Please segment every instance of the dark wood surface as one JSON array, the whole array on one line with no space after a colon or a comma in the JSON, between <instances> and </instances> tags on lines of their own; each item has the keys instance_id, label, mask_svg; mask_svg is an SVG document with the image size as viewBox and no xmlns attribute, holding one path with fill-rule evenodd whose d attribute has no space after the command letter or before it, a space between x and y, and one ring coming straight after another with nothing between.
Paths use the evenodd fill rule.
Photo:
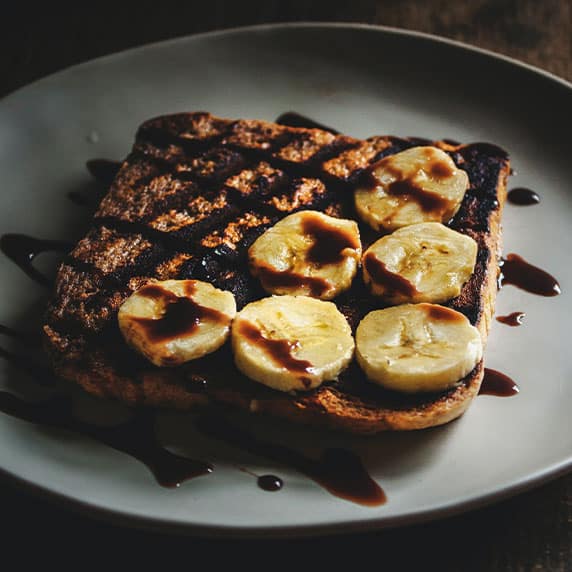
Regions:
<instances>
[{"instance_id":1,"label":"dark wood surface","mask_svg":"<svg viewBox=\"0 0 572 572\"><path fill-rule=\"evenodd\" d=\"M229 560L251 567L272 567L275 560L291 564L327 566L337 562L353 566L374 566L386 569L519 571L524 570L572 570L572 476L566 476L507 501L457 517L413 527L339 537L289 541L221 541L179 537L124 528L74 514L69 510L4 481L0 487L0 506L4 526L3 551L19 555L19 570L28 561L41 559L47 566L75 561L79 567L93 560L110 566L128 558L133 568L145 563L157 566L197 566L203 557L212 566ZM213 0L206 2L150 2L103 4L76 3L70 8L20 6L3 14L3 32L0 39L0 96L38 78L78 62L140 44L213 29L276 21L348 21L374 23L424 31L460 40L511 56L572 80L572 2L568 0L478 0L460 3L442 0L356 0L352 2L288 1L225 2Z\"/></svg>"}]
</instances>

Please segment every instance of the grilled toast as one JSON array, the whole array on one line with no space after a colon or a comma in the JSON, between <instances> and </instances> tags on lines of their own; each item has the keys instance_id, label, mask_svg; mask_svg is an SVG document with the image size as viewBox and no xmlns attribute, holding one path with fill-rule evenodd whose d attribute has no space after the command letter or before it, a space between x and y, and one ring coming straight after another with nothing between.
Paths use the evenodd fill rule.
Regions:
<instances>
[{"instance_id":1,"label":"grilled toast","mask_svg":"<svg viewBox=\"0 0 572 572\"><path fill-rule=\"evenodd\" d=\"M57 374L104 398L116 398L132 406L156 406L190 410L215 402L300 422L365 434L388 430L419 429L445 423L461 415L478 392L484 371L483 361L454 388L435 394L405 395L370 384L355 362L335 381L296 395L282 393L255 383L237 372L228 343L215 353L175 368L157 368L126 346L117 326L117 310L127 297L151 279L195 278L234 293L238 308L266 295L247 269L246 250L260 234L286 215L301 209L320 210L332 216L356 219L351 193L367 168L382 158L415 146L431 144L444 150L469 176L470 186L450 227L473 238L479 246L475 271L458 296L446 304L464 314L486 339L494 309L501 243L501 217L510 167L507 153L495 145L480 143L462 145L390 136L377 136L360 140L319 129L296 128L257 120L229 120L198 112L163 116L147 121L138 130L133 147L95 213L91 229L69 254L59 269L44 325L45 344ZM381 304L368 293L359 274L348 291L333 300L354 330L362 317ZM364 249L378 236L369 229L360 226Z\"/></svg>"}]
</instances>

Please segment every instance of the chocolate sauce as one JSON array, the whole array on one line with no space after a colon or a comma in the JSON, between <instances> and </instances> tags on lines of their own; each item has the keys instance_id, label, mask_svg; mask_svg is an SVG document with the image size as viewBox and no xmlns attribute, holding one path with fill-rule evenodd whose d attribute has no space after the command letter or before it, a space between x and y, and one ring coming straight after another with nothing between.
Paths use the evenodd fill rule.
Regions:
<instances>
[{"instance_id":1,"label":"chocolate sauce","mask_svg":"<svg viewBox=\"0 0 572 572\"><path fill-rule=\"evenodd\" d=\"M89 195L82 193L78 191L70 191L67 195L67 197L70 201L78 206L86 207L87 206L94 206L98 204L101 198L101 193L94 193L93 195Z\"/></svg>"},{"instance_id":2,"label":"chocolate sauce","mask_svg":"<svg viewBox=\"0 0 572 572\"><path fill-rule=\"evenodd\" d=\"M514 312L510 314L505 316L497 316L496 319L497 321L510 326L515 327L519 326L523 324L523 320L526 314L523 312Z\"/></svg>"},{"instance_id":3,"label":"chocolate sauce","mask_svg":"<svg viewBox=\"0 0 572 572\"><path fill-rule=\"evenodd\" d=\"M152 284L147 285L140 289L138 294L158 301L164 305L164 311L160 319L135 317L130 318L143 328L148 339L154 342L162 342L183 336L192 334L202 322L206 321L220 323L230 323L229 317L216 309L200 305L191 298L195 290L193 281L189 281L186 285L186 296L178 296L158 285Z\"/></svg>"},{"instance_id":4,"label":"chocolate sauce","mask_svg":"<svg viewBox=\"0 0 572 572\"><path fill-rule=\"evenodd\" d=\"M224 417L214 416L209 416L198 419L197 428L204 434L255 454L272 460L283 465L289 466L313 480L335 496L365 506L378 506L386 503L386 497L383 491L367 472L358 456L347 450L335 448L325 450L319 459L313 459L285 446L261 440L247 432L229 423Z\"/></svg>"},{"instance_id":5,"label":"chocolate sauce","mask_svg":"<svg viewBox=\"0 0 572 572\"><path fill-rule=\"evenodd\" d=\"M308 288L313 297L319 297L331 288L331 284L324 278L312 276L305 276L301 274L295 273L289 270L279 271L267 266L259 266L257 269L257 274L262 283L269 289L285 288L304 287Z\"/></svg>"},{"instance_id":6,"label":"chocolate sauce","mask_svg":"<svg viewBox=\"0 0 572 572\"><path fill-rule=\"evenodd\" d=\"M506 375L494 369L485 368L484 377L478 394L492 395L502 397L508 397L516 395L519 391L518 385L510 378Z\"/></svg>"},{"instance_id":7,"label":"chocolate sauce","mask_svg":"<svg viewBox=\"0 0 572 572\"><path fill-rule=\"evenodd\" d=\"M0 324L0 335L8 336L26 344L26 345L35 347L40 345L41 343L40 335L29 332L25 332L19 331L7 326Z\"/></svg>"},{"instance_id":8,"label":"chocolate sauce","mask_svg":"<svg viewBox=\"0 0 572 572\"><path fill-rule=\"evenodd\" d=\"M97 182L101 184L101 190L93 189L88 192L72 191L68 192L67 196L70 201L79 206L86 207L94 207L98 205L104 194L115 177L121 166L121 162L104 159L93 159L86 162L86 166L91 175L95 178Z\"/></svg>"},{"instance_id":9,"label":"chocolate sauce","mask_svg":"<svg viewBox=\"0 0 572 572\"><path fill-rule=\"evenodd\" d=\"M400 294L406 297L411 297L419 293L414 285L405 278L398 274L392 272L387 269L386 265L377 258L374 253L370 251L365 256L363 260L364 267L375 283L380 285L387 289L386 295L392 295Z\"/></svg>"},{"instance_id":10,"label":"chocolate sauce","mask_svg":"<svg viewBox=\"0 0 572 572\"><path fill-rule=\"evenodd\" d=\"M86 162L86 166L91 175L100 183L106 187L110 185L121 167L122 162L105 159L93 159Z\"/></svg>"},{"instance_id":11,"label":"chocolate sauce","mask_svg":"<svg viewBox=\"0 0 572 572\"><path fill-rule=\"evenodd\" d=\"M398 196L405 196L416 202L424 212L441 212L446 210L450 205L450 201L441 195L436 194L426 190L409 180L397 180L387 185L385 190L389 195Z\"/></svg>"},{"instance_id":12,"label":"chocolate sauce","mask_svg":"<svg viewBox=\"0 0 572 572\"><path fill-rule=\"evenodd\" d=\"M67 430L89 437L123 453L130 455L144 464L149 468L160 485L169 488L176 487L186 480L210 473L213 467L205 462L186 458L173 454L156 442L154 430L154 416L148 411L139 412L129 421L118 426L108 427L92 425L79 420L73 416L71 399L63 396L56 396L47 401L37 403L27 402L6 391L0 391L0 411L8 415L39 425Z\"/></svg>"},{"instance_id":13,"label":"chocolate sauce","mask_svg":"<svg viewBox=\"0 0 572 572\"><path fill-rule=\"evenodd\" d=\"M553 276L541 269L532 265L516 254L510 253L501 262L501 276L499 282L500 286L511 284L528 292L543 296L555 296L561 293L560 287L557 281Z\"/></svg>"},{"instance_id":14,"label":"chocolate sauce","mask_svg":"<svg viewBox=\"0 0 572 572\"><path fill-rule=\"evenodd\" d=\"M43 387L53 387L56 383L56 378L51 370L37 363L28 356L18 354L0 347L0 357L7 361L13 366L23 372L34 380L39 385ZM28 332L19 331L7 326L0 324L0 334L14 339L28 347L37 348L41 345L41 339L39 335Z\"/></svg>"},{"instance_id":15,"label":"chocolate sauce","mask_svg":"<svg viewBox=\"0 0 572 572\"><path fill-rule=\"evenodd\" d=\"M341 262L348 255L343 253L347 249L358 249L360 246L359 241L354 234L332 226L323 220L323 218L311 213L307 213L302 222L302 229L303 233L312 237L313 243L306 253L306 261L320 265L331 264Z\"/></svg>"},{"instance_id":16,"label":"chocolate sauce","mask_svg":"<svg viewBox=\"0 0 572 572\"><path fill-rule=\"evenodd\" d=\"M436 305L430 305L426 306L428 315L431 319L452 322L460 322L465 320L464 316L460 313L450 308L444 306Z\"/></svg>"},{"instance_id":17,"label":"chocolate sauce","mask_svg":"<svg viewBox=\"0 0 572 572\"><path fill-rule=\"evenodd\" d=\"M430 212L445 213L450 207L450 200L441 195L427 190L417 184L409 178L404 178L403 172L392 165L388 162L388 158L384 158L379 161L368 168L363 175L365 184L372 188L378 187L379 183L375 175L375 171L380 167L395 177L394 181L383 188L388 195L405 197L406 200L411 200L417 203L424 212ZM439 178L447 177L453 174L452 167L443 161L438 160L436 161L431 161L427 168L428 172L434 177Z\"/></svg>"},{"instance_id":18,"label":"chocolate sauce","mask_svg":"<svg viewBox=\"0 0 572 572\"><path fill-rule=\"evenodd\" d=\"M526 188L514 188L508 192L507 197L508 201L512 204L522 206L535 205L540 203L540 197L537 193L530 189Z\"/></svg>"},{"instance_id":19,"label":"chocolate sauce","mask_svg":"<svg viewBox=\"0 0 572 572\"><path fill-rule=\"evenodd\" d=\"M315 128L330 132L335 135L339 134L340 132L330 127L326 126L296 112L286 112L278 117L274 123L292 127L309 128Z\"/></svg>"},{"instance_id":20,"label":"chocolate sauce","mask_svg":"<svg viewBox=\"0 0 572 572\"><path fill-rule=\"evenodd\" d=\"M359 240L353 233L331 226L320 217L307 212L302 221L302 232L310 237L313 242L305 254L305 261L318 266L342 262L347 255L346 249L357 250L360 246ZM307 276L288 270L277 270L268 266L260 266L257 270L258 277L268 289L289 288L307 288L313 297L320 297L331 288L330 282L324 278L317 276Z\"/></svg>"},{"instance_id":21,"label":"chocolate sauce","mask_svg":"<svg viewBox=\"0 0 572 572\"><path fill-rule=\"evenodd\" d=\"M431 175L436 178L444 178L452 176L454 172L450 165L444 161L435 161L430 164L428 171Z\"/></svg>"},{"instance_id":22,"label":"chocolate sauce","mask_svg":"<svg viewBox=\"0 0 572 572\"><path fill-rule=\"evenodd\" d=\"M283 482L282 479L274 475L269 474L267 475L263 475L257 478L257 484L260 489L270 492L275 492L281 490L283 486Z\"/></svg>"},{"instance_id":23,"label":"chocolate sauce","mask_svg":"<svg viewBox=\"0 0 572 572\"><path fill-rule=\"evenodd\" d=\"M9 258L14 262L31 278L35 281L44 286L51 286L51 280L35 269L32 263L35 257L39 254L46 252L61 252L66 253L74 246L66 241L52 240L44 240L35 238L21 234L5 234L0 237L0 250Z\"/></svg>"},{"instance_id":24,"label":"chocolate sauce","mask_svg":"<svg viewBox=\"0 0 572 572\"><path fill-rule=\"evenodd\" d=\"M276 365L286 368L291 372L303 375L309 373L312 365L309 361L297 359L292 355L292 351L296 348L298 344L285 339L270 339L264 336L258 327L244 320L241 320L238 327L242 335L251 343L262 348L265 353L269 356ZM305 385L309 385L310 381L302 376L301 380Z\"/></svg>"},{"instance_id":25,"label":"chocolate sauce","mask_svg":"<svg viewBox=\"0 0 572 572\"><path fill-rule=\"evenodd\" d=\"M89 206L90 202L89 198L83 194L77 191L70 191L66 195L71 202L79 206Z\"/></svg>"},{"instance_id":26,"label":"chocolate sauce","mask_svg":"<svg viewBox=\"0 0 572 572\"><path fill-rule=\"evenodd\" d=\"M2 358L18 369L22 371L31 378L39 385L45 387L53 387L56 382L55 378L51 370L40 365L31 360L29 356L25 356L14 353L0 347L0 357Z\"/></svg>"}]
</instances>

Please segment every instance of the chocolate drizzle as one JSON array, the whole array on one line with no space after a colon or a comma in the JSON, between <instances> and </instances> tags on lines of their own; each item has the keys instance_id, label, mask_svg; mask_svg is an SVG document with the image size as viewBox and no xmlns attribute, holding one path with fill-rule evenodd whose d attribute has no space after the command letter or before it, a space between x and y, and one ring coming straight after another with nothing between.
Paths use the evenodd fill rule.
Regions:
<instances>
[{"instance_id":1,"label":"chocolate drizzle","mask_svg":"<svg viewBox=\"0 0 572 572\"><path fill-rule=\"evenodd\" d=\"M446 210L450 205L449 200L440 195L426 190L409 180L397 180L387 185L385 190L389 195L406 197L416 202L424 212L441 212Z\"/></svg>"},{"instance_id":2,"label":"chocolate drizzle","mask_svg":"<svg viewBox=\"0 0 572 572\"><path fill-rule=\"evenodd\" d=\"M366 271L372 279L374 283L384 287L385 291L385 295L391 296L400 295L410 298L419 293L415 286L405 278L398 274L392 272L387 269L386 265L377 258L374 253L370 251L364 256L363 263Z\"/></svg>"},{"instance_id":3,"label":"chocolate drizzle","mask_svg":"<svg viewBox=\"0 0 572 572\"><path fill-rule=\"evenodd\" d=\"M17 340L23 343L28 346L36 347L40 346L41 342L39 334L35 334L30 332L23 332L2 324L0 324L0 334Z\"/></svg>"},{"instance_id":4,"label":"chocolate drizzle","mask_svg":"<svg viewBox=\"0 0 572 572\"><path fill-rule=\"evenodd\" d=\"M313 297L320 297L332 287L328 280L315 276L307 276L287 270L280 271L268 266L263 266L259 265L256 269L257 275L264 286L269 289L273 290L281 288L307 288Z\"/></svg>"},{"instance_id":5,"label":"chocolate drizzle","mask_svg":"<svg viewBox=\"0 0 572 572\"><path fill-rule=\"evenodd\" d=\"M93 201L89 197L78 191L71 191L67 193L68 199L73 203L79 206L90 206Z\"/></svg>"},{"instance_id":6,"label":"chocolate drizzle","mask_svg":"<svg viewBox=\"0 0 572 572\"><path fill-rule=\"evenodd\" d=\"M86 166L89 172L100 185L100 189L90 189L89 192L71 191L67 193L68 199L76 205L86 207L94 207L98 204L117 174L121 166L121 162L104 159L93 159L86 162Z\"/></svg>"},{"instance_id":7,"label":"chocolate drizzle","mask_svg":"<svg viewBox=\"0 0 572 572\"><path fill-rule=\"evenodd\" d=\"M484 377L478 394L492 395L500 397L508 397L516 395L519 391L518 385L508 376L494 369L485 368Z\"/></svg>"},{"instance_id":8,"label":"chocolate drizzle","mask_svg":"<svg viewBox=\"0 0 572 572\"><path fill-rule=\"evenodd\" d=\"M335 448L325 450L319 459L313 459L285 446L261 440L247 432L229 423L225 418L217 416L207 416L199 419L197 427L203 434L290 467L305 475L319 484L335 496L365 506L378 506L386 503L386 497L383 491L367 472L358 456L351 452L343 449Z\"/></svg>"},{"instance_id":9,"label":"chocolate drizzle","mask_svg":"<svg viewBox=\"0 0 572 572\"><path fill-rule=\"evenodd\" d=\"M151 318L132 317L131 320L140 325L143 329L147 338L154 342L162 342L192 334L202 322L206 321L220 323L230 323L229 317L223 313L213 308L200 305L191 298L196 289L192 281L187 281L185 287L186 296L178 296L172 292L158 285L152 284L147 285L139 290L138 295L158 301L164 305L164 311L159 319Z\"/></svg>"},{"instance_id":10,"label":"chocolate drizzle","mask_svg":"<svg viewBox=\"0 0 572 572\"><path fill-rule=\"evenodd\" d=\"M430 163L428 171L434 178L446 178L452 176L454 172L450 165L447 162L440 160Z\"/></svg>"},{"instance_id":11,"label":"chocolate drizzle","mask_svg":"<svg viewBox=\"0 0 572 572\"><path fill-rule=\"evenodd\" d=\"M508 201L512 204L520 206L526 206L535 205L540 203L540 196L535 192L530 189L521 187L522 188L515 188L509 191L507 195Z\"/></svg>"},{"instance_id":12,"label":"chocolate drizzle","mask_svg":"<svg viewBox=\"0 0 572 572\"><path fill-rule=\"evenodd\" d=\"M394 177L394 181L384 186L384 191L389 195L403 197L407 200L414 201L425 212L445 213L451 207L451 203L449 199L439 194L430 191L417 184L413 179L406 177L402 171L391 164L389 160L392 157L386 157L375 163L368 168L363 175L365 185L373 189L379 186L379 182L375 173L377 169L381 168L386 172ZM433 177L439 179L453 175L453 170L448 164L441 160L436 160L429 163L425 170Z\"/></svg>"},{"instance_id":13,"label":"chocolate drizzle","mask_svg":"<svg viewBox=\"0 0 572 572\"><path fill-rule=\"evenodd\" d=\"M454 322L463 322L465 319L464 315L459 312L448 307L442 306L435 304L430 304L425 307L430 318L437 321Z\"/></svg>"},{"instance_id":14,"label":"chocolate drizzle","mask_svg":"<svg viewBox=\"0 0 572 572\"><path fill-rule=\"evenodd\" d=\"M292 351L298 347L297 342L292 342L285 339L272 339L265 337L258 327L242 319L238 325L239 332L252 344L260 347L272 360L277 365L285 368L294 373L302 375L301 380L304 385L309 385L309 380L302 376L311 372L312 365L309 361L297 359L292 355Z\"/></svg>"},{"instance_id":15,"label":"chocolate drizzle","mask_svg":"<svg viewBox=\"0 0 572 572\"><path fill-rule=\"evenodd\" d=\"M0 250L10 259L20 267L30 278L43 286L48 287L51 285L51 281L34 267L32 263L35 257L40 254L46 252L61 252L66 253L74 246L67 241L53 240L44 240L21 234L3 234L0 239Z\"/></svg>"},{"instance_id":16,"label":"chocolate drizzle","mask_svg":"<svg viewBox=\"0 0 572 572\"><path fill-rule=\"evenodd\" d=\"M147 411L138 412L129 422L113 427L95 426L73 418L70 398L60 396L38 403L29 403L6 391L0 391L0 411L23 420L79 433L132 456L147 465L161 485L173 487L190 478L212 472L211 464L174 455L157 443L154 432L154 415ZM312 479L336 496L367 506L377 506L386 502L385 494L367 473L359 457L344 449L327 449L318 459L310 458L285 446L260 440L220 419L203 422L198 426L206 434L293 468ZM155 339L166 340L194 330L202 319L220 320L223 314L201 306L188 298L173 295L160 288L154 291L150 285L148 293L165 301L165 312L161 319L146 321L145 326ZM32 266L33 257L45 251L66 251L73 246L63 241L44 241L21 235L12 234L1 237L1 250L29 276L41 284L48 285L50 281ZM545 296L552 296L561 293L557 281L545 272L527 263L517 255L509 254L504 262L502 284L511 284ZM312 228L305 230L316 238L308 254L308 260L317 264L329 264L341 260L343 249L356 247L348 236L323 228ZM424 211L448 209L449 202L437 195L424 190L409 181L397 180L388 187L389 194L403 196L418 203ZM257 343L261 342L278 363L285 363L299 373L307 373L311 363L293 357L292 352L297 343L284 340L267 340L257 329L255 338ZM499 395L513 395L519 391L517 385L504 374L487 369L480 393ZM41 384L50 385L54 383L52 374L24 357L0 348L0 356L32 376ZM107 187L116 175L122 163L101 159L87 162L87 168L99 182ZM313 295L320 295L330 287L326 280L276 272L273 278L278 281L291 280L297 285L301 280L310 285ZM294 113L285 113L277 121L281 124L337 131ZM274 475L263 475L257 478L258 486L264 490L276 491L282 487L282 480ZM437 178L451 175L449 164L437 162L429 168L430 175ZM25 342L28 336L0 325L0 333ZM80 203L84 198L72 193L70 199ZM396 288L416 289L406 281L408 285L400 284ZM509 194L509 201L520 200L514 195ZM383 273L387 282L389 273L384 266ZM522 202L514 204L536 204L537 200L527 203Z\"/></svg>"},{"instance_id":17,"label":"chocolate drizzle","mask_svg":"<svg viewBox=\"0 0 572 572\"><path fill-rule=\"evenodd\" d=\"M86 166L91 175L101 184L107 187L110 185L121 167L121 162L107 159L93 159L86 162Z\"/></svg>"},{"instance_id":18,"label":"chocolate drizzle","mask_svg":"<svg viewBox=\"0 0 572 572\"><path fill-rule=\"evenodd\" d=\"M512 327L516 327L522 325L524 318L526 314L523 312L514 312L505 316L497 316L496 319L499 322L508 325Z\"/></svg>"},{"instance_id":19,"label":"chocolate drizzle","mask_svg":"<svg viewBox=\"0 0 572 572\"><path fill-rule=\"evenodd\" d=\"M359 240L355 234L331 225L326 222L323 218L312 213L306 213L302 222L302 230L304 234L308 235L312 238L313 242L306 254L307 261L321 266L341 262L347 256L346 249L356 250L360 247Z\"/></svg>"},{"instance_id":20,"label":"chocolate drizzle","mask_svg":"<svg viewBox=\"0 0 572 572\"><path fill-rule=\"evenodd\" d=\"M15 367L22 371L31 378L39 385L45 387L51 387L55 385L56 381L52 371L38 364L27 356L20 355L0 347L0 357L8 362Z\"/></svg>"},{"instance_id":21,"label":"chocolate drizzle","mask_svg":"<svg viewBox=\"0 0 572 572\"><path fill-rule=\"evenodd\" d=\"M16 354L0 346L0 357L29 376L39 385L45 387L51 387L55 385L55 378L51 370L38 364L28 356ZM35 348L39 347L41 343L39 335L19 331L7 326L0 324L0 334L15 339L25 346Z\"/></svg>"},{"instance_id":22,"label":"chocolate drizzle","mask_svg":"<svg viewBox=\"0 0 572 572\"><path fill-rule=\"evenodd\" d=\"M315 129L319 129L330 132L335 135L339 134L340 132L330 127L324 125L298 113L294 112L287 112L282 114L276 119L275 123L282 125L291 127Z\"/></svg>"},{"instance_id":23,"label":"chocolate drizzle","mask_svg":"<svg viewBox=\"0 0 572 572\"><path fill-rule=\"evenodd\" d=\"M267 475L263 475L257 478L257 484L260 489L270 492L275 492L281 490L283 486L283 482L281 478L274 475L269 474Z\"/></svg>"},{"instance_id":24,"label":"chocolate drizzle","mask_svg":"<svg viewBox=\"0 0 572 572\"><path fill-rule=\"evenodd\" d=\"M549 297L559 295L561 291L558 281L553 276L541 269L529 263L520 256L511 252L501 262L501 276L499 282L500 286L511 284L528 292L539 295Z\"/></svg>"},{"instance_id":25,"label":"chocolate drizzle","mask_svg":"<svg viewBox=\"0 0 572 572\"><path fill-rule=\"evenodd\" d=\"M0 391L0 411L16 418L45 426L67 430L89 437L114 449L132 456L147 466L151 471L160 485L171 488L179 486L183 481L210 473L213 467L208 463L179 456L170 452L156 442L154 428L154 415L146 410L139 412L129 421L117 426L108 427L89 424L79 420L73 416L71 399L63 396L56 396L47 401L36 403L27 402L6 391Z\"/></svg>"},{"instance_id":26,"label":"chocolate drizzle","mask_svg":"<svg viewBox=\"0 0 572 572\"><path fill-rule=\"evenodd\" d=\"M359 236L349 230L345 230L330 224L322 217L314 213L306 212L302 218L301 223L301 230L303 234L309 237L312 242L309 248L304 254L304 260L317 268L330 264L334 264L342 261L349 255L348 250L357 251L360 247ZM332 284L326 279L319 276L305 275L290 269L278 270L270 266L263 266L259 264L255 269L256 273L264 286L271 291L282 288L307 288L312 297L320 297L332 288Z\"/></svg>"}]
</instances>

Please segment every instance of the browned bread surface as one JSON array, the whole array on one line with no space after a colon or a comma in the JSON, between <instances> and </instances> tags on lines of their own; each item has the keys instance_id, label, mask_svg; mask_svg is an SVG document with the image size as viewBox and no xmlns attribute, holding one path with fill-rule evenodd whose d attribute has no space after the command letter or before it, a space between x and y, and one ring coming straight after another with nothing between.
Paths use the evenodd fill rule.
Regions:
<instances>
[{"instance_id":1,"label":"browned bread surface","mask_svg":"<svg viewBox=\"0 0 572 572\"><path fill-rule=\"evenodd\" d=\"M177 368L158 369L130 350L120 336L115 315L124 299L150 279L191 278L205 280L234 293L239 307L265 295L246 267L246 250L256 237L282 217L299 209L319 209L331 215L357 219L352 207L352 191L365 169L380 158L428 141L380 135L363 141L317 129L296 128L254 120L227 121L205 113L183 113L149 120L139 128L133 148L99 206L88 234L78 243L58 270L54 295L47 310L44 330L47 348L57 373L99 396L117 398L133 406L146 405L191 409L214 401L303 422L367 434L389 429L416 429L445 423L462 414L478 391L484 370L482 361L458 386L444 393L418 396L400 396L368 383L355 363L338 380L304 394L290 395L271 390L244 378L234 366L228 344L213 355ZM476 270L460 294L448 304L466 315L486 340L496 297L501 234L500 221L510 167L506 152L493 145L481 143L462 145L434 142L469 174L470 186L451 227L474 238L479 246ZM367 312L381 305L367 293L359 276L350 290L334 300L354 329ZM362 225L364 247L377 236Z\"/></svg>"}]
</instances>

